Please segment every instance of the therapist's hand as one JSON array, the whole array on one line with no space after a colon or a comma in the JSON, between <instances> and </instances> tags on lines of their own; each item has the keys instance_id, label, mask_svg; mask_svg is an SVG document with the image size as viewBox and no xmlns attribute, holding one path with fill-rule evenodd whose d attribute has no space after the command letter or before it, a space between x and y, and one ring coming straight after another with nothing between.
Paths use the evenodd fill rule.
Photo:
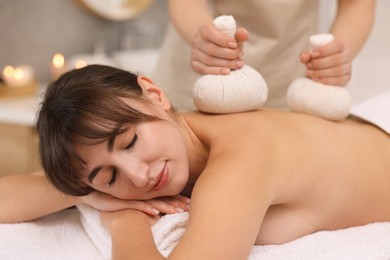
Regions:
<instances>
[{"instance_id":1,"label":"therapist's hand","mask_svg":"<svg viewBox=\"0 0 390 260\"><path fill-rule=\"evenodd\" d=\"M235 36L235 38L229 37L220 31L211 24L207 24L200 27L192 42L191 65L194 71L201 74L224 75L229 74L231 70L240 69L244 64L241 58L243 57L243 49L242 51L243 44L248 38L248 32L242 28L237 29Z\"/></svg>"},{"instance_id":2,"label":"therapist's hand","mask_svg":"<svg viewBox=\"0 0 390 260\"><path fill-rule=\"evenodd\" d=\"M302 52L300 56L301 62L307 67L306 76L311 79L318 82L329 85L344 86L348 83L351 77L352 69L352 62L348 54L348 49L343 42L335 38L332 42L326 45L316 48L311 51L306 51Z\"/></svg>"}]
</instances>

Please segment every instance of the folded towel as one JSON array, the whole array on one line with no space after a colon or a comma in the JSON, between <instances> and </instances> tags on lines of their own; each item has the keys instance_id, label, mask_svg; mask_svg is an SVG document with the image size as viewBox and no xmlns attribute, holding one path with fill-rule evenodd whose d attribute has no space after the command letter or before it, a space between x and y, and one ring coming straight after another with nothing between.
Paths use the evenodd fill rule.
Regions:
<instances>
[{"instance_id":1,"label":"folded towel","mask_svg":"<svg viewBox=\"0 0 390 260\"><path fill-rule=\"evenodd\" d=\"M183 234L188 220L188 213L184 212L184 213L164 215L152 228L152 231L156 245L161 254L166 257L173 249L176 245ZM96 210L86 205L78 205L77 207L81 213L80 218L82 224L86 232L102 255L104 259L111 259L111 243L110 234L102 227L100 219L100 213Z\"/></svg>"},{"instance_id":2,"label":"folded towel","mask_svg":"<svg viewBox=\"0 0 390 260\"><path fill-rule=\"evenodd\" d=\"M249 260L262 259L279 260L294 259L300 260L311 259L327 259L382 260L386 260L390 259L390 222L381 222L361 226L331 231L323 231L308 235L301 238L281 245L254 246L250 254ZM188 218L188 212L163 216L152 228L155 242L160 253L166 257L176 245L181 237L184 233ZM109 234L105 231L100 222L100 218L99 213L94 209L83 205L78 207L81 213L81 222L90 238L101 253L104 259L110 259L111 255L111 242Z\"/></svg>"}]
</instances>

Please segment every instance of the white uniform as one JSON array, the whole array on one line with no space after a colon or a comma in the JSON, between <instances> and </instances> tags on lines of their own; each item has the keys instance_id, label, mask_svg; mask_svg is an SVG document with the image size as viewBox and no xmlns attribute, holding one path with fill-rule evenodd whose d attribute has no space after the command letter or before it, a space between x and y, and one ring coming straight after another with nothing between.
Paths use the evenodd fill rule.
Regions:
<instances>
[{"instance_id":1,"label":"white uniform","mask_svg":"<svg viewBox=\"0 0 390 260\"><path fill-rule=\"evenodd\" d=\"M269 89L269 95L266 106L275 107L286 107L286 91L290 83L295 79L304 75L305 69L304 65L300 63L299 55L308 45L309 36L317 32L319 5L317 0L215 0L210 2L214 17L221 15L233 15L239 27L245 27L249 32L249 39L244 46L244 59L245 63L259 71L267 82ZM193 71L190 65L191 50L187 43L179 36L171 24L167 32L154 76L155 83L163 88L175 107L183 110L191 110L195 109L192 98L192 90L195 80L201 76Z\"/></svg>"}]
</instances>

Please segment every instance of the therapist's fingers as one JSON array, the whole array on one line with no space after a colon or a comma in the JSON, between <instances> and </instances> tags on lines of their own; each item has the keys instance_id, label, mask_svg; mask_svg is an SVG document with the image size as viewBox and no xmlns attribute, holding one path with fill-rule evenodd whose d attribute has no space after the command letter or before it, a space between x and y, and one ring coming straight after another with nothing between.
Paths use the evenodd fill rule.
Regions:
<instances>
[{"instance_id":1,"label":"therapist's fingers","mask_svg":"<svg viewBox=\"0 0 390 260\"><path fill-rule=\"evenodd\" d=\"M352 67L350 63L346 63L339 66L321 70L309 70L306 72L306 76L311 79L318 82L325 84L341 86L345 86L349 81L351 77L351 75Z\"/></svg>"},{"instance_id":2,"label":"therapist's fingers","mask_svg":"<svg viewBox=\"0 0 390 260\"><path fill-rule=\"evenodd\" d=\"M221 59L216 57L210 56L204 53L200 52L195 53L193 52L191 56L191 66L195 72L202 74L221 75L225 75L229 74L232 69L240 69L245 63L241 60L237 59L233 60L225 59Z\"/></svg>"},{"instance_id":3,"label":"therapist's fingers","mask_svg":"<svg viewBox=\"0 0 390 260\"><path fill-rule=\"evenodd\" d=\"M300 55L300 59L301 63L306 64L308 64L311 59L310 52L305 50L306 51L303 51Z\"/></svg>"},{"instance_id":4,"label":"therapist's fingers","mask_svg":"<svg viewBox=\"0 0 390 260\"><path fill-rule=\"evenodd\" d=\"M195 50L199 50L209 55L224 59L236 59L240 51L237 47L239 46L234 38L228 36L217 29L213 26L208 25L200 26L198 33L194 38L192 44L192 48Z\"/></svg>"},{"instance_id":5,"label":"therapist's fingers","mask_svg":"<svg viewBox=\"0 0 390 260\"><path fill-rule=\"evenodd\" d=\"M238 28L236 31L235 36L236 42L237 40L238 47L241 51L243 50L243 46L246 41L247 41L249 37L249 33L246 29L242 28Z\"/></svg>"},{"instance_id":6,"label":"therapist's fingers","mask_svg":"<svg viewBox=\"0 0 390 260\"><path fill-rule=\"evenodd\" d=\"M235 49L222 47L212 42L204 40L199 40L198 42L193 44L192 49L192 55L194 55L194 57L197 57L204 54L206 56L215 57L215 58L231 60L236 59L240 57L240 53L241 51L237 48Z\"/></svg>"},{"instance_id":7,"label":"therapist's fingers","mask_svg":"<svg viewBox=\"0 0 390 260\"><path fill-rule=\"evenodd\" d=\"M319 70L309 70L306 72L307 76L318 77L316 78L327 77L331 77L333 76L338 77L336 76L350 75L352 70L351 65L350 63L345 63L338 66L333 67Z\"/></svg>"},{"instance_id":8,"label":"therapist's fingers","mask_svg":"<svg viewBox=\"0 0 390 260\"><path fill-rule=\"evenodd\" d=\"M198 34L194 38L192 42L191 60L190 62L194 71L201 74L207 74L220 75L229 74L230 70L242 68L244 62L240 59L243 55L242 51L238 48L238 44L234 38L228 36L221 32L213 26L209 25L204 25L199 28ZM245 32L244 30L242 38L245 39Z\"/></svg>"},{"instance_id":9,"label":"therapist's fingers","mask_svg":"<svg viewBox=\"0 0 390 260\"><path fill-rule=\"evenodd\" d=\"M221 31L211 24L204 24L206 25L201 25L198 30L197 37L213 43L221 47L230 48L237 48L237 43L235 38L229 36Z\"/></svg>"},{"instance_id":10,"label":"therapist's fingers","mask_svg":"<svg viewBox=\"0 0 390 260\"><path fill-rule=\"evenodd\" d=\"M327 56L310 60L306 65L308 69L317 70L325 69L339 66L350 63L346 54L347 53L334 53L334 54Z\"/></svg>"},{"instance_id":11,"label":"therapist's fingers","mask_svg":"<svg viewBox=\"0 0 390 260\"><path fill-rule=\"evenodd\" d=\"M350 75L342 75L344 76L334 77L316 78L311 78L312 80L326 85L330 85L343 87L348 83L350 79Z\"/></svg>"},{"instance_id":12,"label":"therapist's fingers","mask_svg":"<svg viewBox=\"0 0 390 260\"><path fill-rule=\"evenodd\" d=\"M341 40L335 39L331 42L323 46L319 47L316 48L311 51L311 55L312 59L316 59L325 57L333 55L337 53L347 53L347 51L348 51L346 46Z\"/></svg>"},{"instance_id":13,"label":"therapist's fingers","mask_svg":"<svg viewBox=\"0 0 390 260\"><path fill-rule=\"evenodd\" d=\"M346 85L349 81L351 77L352 71L352 63L348 60L344 54L339 53L320 59L316 59L312 60L306 65L307 69L306 76L315 80L325 84L339 85L342 86ZM317 80L316 79L321 79Z\"/></svg>"}]
</instances>

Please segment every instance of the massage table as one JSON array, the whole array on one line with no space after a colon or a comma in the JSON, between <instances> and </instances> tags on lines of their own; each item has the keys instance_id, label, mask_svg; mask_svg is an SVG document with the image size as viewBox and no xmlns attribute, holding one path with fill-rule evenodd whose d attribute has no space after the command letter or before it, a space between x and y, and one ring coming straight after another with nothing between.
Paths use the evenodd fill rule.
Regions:
<instances>
[{"instance_id":1,"label":"massage table","mask_svg":"<svg viewBox=\"0 0 390 260\"><path fill-rule=\"evenodd\" d=\"M98 212L94 209L84 205L80 205L30 222L13 224L0 224L0 260L35 260L55 259L74 260L101 260L110 259L111 251L111 243L109 234L101 226ZM331 259L378 260L390 260L390 222L379 222L360 226L331 231L320 231L282 245L276 245L254 246L248 259L277 260ZM152 228L155 241L160 252L165 256L169 254L184 233L188 218L187 212L163 216ZM390 91L362 102L352 107L351 114L373 123L390 134Z\"/></svg>"}]
</instances>

